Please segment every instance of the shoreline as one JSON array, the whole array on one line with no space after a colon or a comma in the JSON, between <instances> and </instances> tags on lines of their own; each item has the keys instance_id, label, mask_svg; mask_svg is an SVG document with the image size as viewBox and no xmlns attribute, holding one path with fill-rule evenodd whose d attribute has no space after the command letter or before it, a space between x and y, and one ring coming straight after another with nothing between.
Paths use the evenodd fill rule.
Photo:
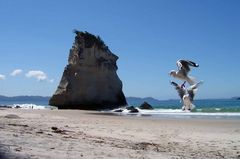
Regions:
<instances>
[{"instance_id":1,"label":"shoreline","mask_svg":"<svg viewBox=\"0 0 240 159\"><path fill-rule=\"evenodd\" d=\"M195 111L187 112L180 109L171 109L155 108L152 110L145 109L141 109L137 107L134 107L139 111L136 113L131 113L126 111L120 112L112 110L100 110L98 111L94 110L97 112L101 112L99 113L108 115L125 116L134 116L148 118L156 119L169 118L183 119L185 118L189 119L189 118L193 119L197 118L202 119L202 118L213 119L219 119L228 120L240 119L240 112L208 112L202 111L204 112ZM0 105L0 110L8 109L12 109L37 110L58 110L60 111L65 109L58 109L57 107L31 104L15 104L14 106ZM66 110L70 110L72 109L67 109ZM95 111L93 110L88 110L91 111Z\"/></svg>"},{"instance_id":2,"label":"shoreline","mask_svg":"<svg viewBox=\"0 0 240 159\"><path fill-rule=\"evenodd\" d=\"M33 158L60 158L58 159L68 158L159 158L240 158L240 139L239 135L240 131L240 120L234 119L229 120L221 119L190 119L186 118L182 119L168 118L155 119L135 116L126 116L110 115L95 111L71 110L43 110L5 109L0 111L0 128L1 134L0 143L3 145L10 145L10 152L22 156Z\"/></svg>"}]
</instances>

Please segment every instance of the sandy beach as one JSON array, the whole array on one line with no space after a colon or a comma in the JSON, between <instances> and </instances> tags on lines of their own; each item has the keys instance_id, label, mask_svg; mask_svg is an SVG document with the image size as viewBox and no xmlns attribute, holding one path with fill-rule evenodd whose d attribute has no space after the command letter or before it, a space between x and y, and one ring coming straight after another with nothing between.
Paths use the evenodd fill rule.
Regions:
<instances>
[{"instance_id":1,"label":"sandy beach","mask_svg":"<svg viewBox=\"0 0 240 159\"><path fill-rule=\"evenodd\" d=\"M61 159L90 158L100 158L104 159L109 158L128 158L157 159L161 158L165 159L192 158L209 158L213 159L222 158L240 158L240 120L228 119L229 120L211 119L185 119L163 118L158 120L144 117L130 116L115 116L91 111L69 110L33 110L11 109L0 109L0 158L18 158L47 159L52 159L56 158Z\"/></svg>"}]
</instances>

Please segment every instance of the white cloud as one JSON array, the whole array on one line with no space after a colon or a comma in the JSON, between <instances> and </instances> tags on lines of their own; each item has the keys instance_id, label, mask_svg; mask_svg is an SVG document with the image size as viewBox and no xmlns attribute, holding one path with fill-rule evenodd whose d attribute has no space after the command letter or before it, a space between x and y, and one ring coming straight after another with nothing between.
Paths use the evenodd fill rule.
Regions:
<instances>
[{"instance_id":1,"label":"white cloud","mask_svg":"<svg viewBox=\"0 0 240 159\"><path fill-rule=\"evenodd\" d=\"M18 69L14 70L11 74L11 76L16 76L21 74L22 72L22 70L21 69Z\"/></svg>"},{"instance_id":2,"label":"white cloud","mask_svg":"<svg viewBox=\"0 0 240 159\"><path fill-rule=\"evenodd\" d=\"M29 71L26 75L26 77L31 78L35 78L39 81L43 81L47 80L47 76L46 73L42 72L44 71L36 70L33 70Z\"/></svg>"},{"instance_id":3,"label":"white cloud","mask_svg":"<svg viewBox=\"0 0 240 159\"><path fill-rule=\"evenodd\" d=\"M5 80L6 79L5 75L0 74L0 80Z\"/></svg>"}]
</instances>

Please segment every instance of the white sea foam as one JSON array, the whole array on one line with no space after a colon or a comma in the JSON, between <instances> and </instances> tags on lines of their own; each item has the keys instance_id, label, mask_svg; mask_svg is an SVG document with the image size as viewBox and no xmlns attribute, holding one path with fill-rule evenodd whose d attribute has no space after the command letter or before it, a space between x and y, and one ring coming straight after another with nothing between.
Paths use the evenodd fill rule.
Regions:
<instances>
[{"instance_id":1,"label":"white sea foam","mask_svg":"<svg viewBox=\"0 0 240 159\"><path fill-rule=\"evenodd\" d=\"M194 116L192 117L201 116L220 117L240 117L240 113L238 112L198 112L184 111L181 109L163 109L145 110L137 108L136 108L140 112L136 113L129 113L129 110L125 109L121 112L120 113L120 114L124 114L126 115L131 114L135 114L139 116L144 115L149 115L160 116L164 115L173 116Z\"/></svg>"},{"instance_id":2,"label":"white sea foam","mask_svg":"<svg viewBox=\"0 0 240 159\"><path fill-rule=\"evenodd\" d=\"M11 105L12 107L12 108L27 109L53 109L54 107L47 106L43 105L39 105L26 103L27 104L15 104Z\"/></svg>"}]
</instances>

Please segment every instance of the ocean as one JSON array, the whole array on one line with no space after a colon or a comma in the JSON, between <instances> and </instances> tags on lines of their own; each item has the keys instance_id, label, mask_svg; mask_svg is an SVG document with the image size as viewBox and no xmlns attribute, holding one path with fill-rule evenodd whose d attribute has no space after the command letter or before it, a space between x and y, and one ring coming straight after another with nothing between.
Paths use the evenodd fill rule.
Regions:
<instances>
[{"instance_id":1,"label":"ocean","mask_svg":"<svg viewBox=\"0 0 240 159\"><path fill-rule=\"evenodd\" d=\"M195 99L194 104L196 107L194 111L195 112L239 112L240 114L240 100L232 99L203 99L201 100L196 100ZM159 109L178 109L182 107L182 102L181 104L180 100L164 100L166 101L161 101L161 104L154 106L154 108Z\"/></svg>"},{"instance_id":2,"label":"ocean","mask_svg":"<svg viewBox=\"0 0 240 159\"><path fill-rule=\"evenodd\" d=\"M183 111L181 110L182 104L179 100L165 100L161 101L158 105L154 106L153 105L154 110L139 110L142 117L143 116L149 116L157 118L165 117L184 118L216 118L225 119L223 118L232 119L240 119L240 100L234 99L203 99L199 100L194 100L195 109L190 112L188 111Z\"/></svg>"},{"instance_id":3,"label":"ocean","mask_svg":"<svg viewBox=\"0 0 240 159\"><path fill-rule=\"evenodd\" d=\"M234 99L202 99L200 100L195 100L194 102L195 108L193 111L189 112L185 112L181 110L182 105L180 101L181 100L164 100L160 101L157 105L153 105L154 110L142 110L138 109L140 113L136 113L135 115L141 116L166 117L164 116L173 117L182 117L187 118L185 117L199 118L203 117L224 118L236 118L240 119L240 100ZM19 101L0 101L0 105L9 105L14 107L19 106L24 109L55 109L55 107L52 107L48 105L48 100L23 100ZM126 112L125 111L125 115L129 115L131 114ZM133 105L136 107L139 105Z\"/></svg>"}]
</instances>

